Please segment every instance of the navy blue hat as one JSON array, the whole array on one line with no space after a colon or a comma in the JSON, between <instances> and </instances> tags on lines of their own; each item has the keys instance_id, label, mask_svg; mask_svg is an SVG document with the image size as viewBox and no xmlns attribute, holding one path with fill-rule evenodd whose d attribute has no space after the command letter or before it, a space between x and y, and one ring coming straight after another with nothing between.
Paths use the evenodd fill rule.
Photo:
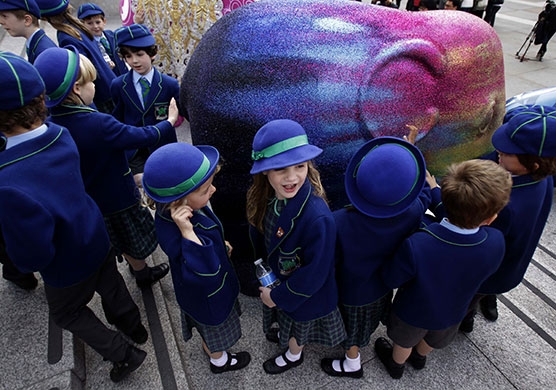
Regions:
<instances>
[{"instance_id":1,"label":"navy blue hat","mask_svg":"<svg viewBox=\"0 0 556 390\"><path fill-rule=\"evenodd\" d=\"M308 143L307 135L303 127L298 123L292 120L286 119L277 119L269 122L260 128L255 135L253 142L252 158L254 161L250 174L254 174L269 170L282 168L308 161L313 159L322 153L322 149Z\"/></svg>"},{"instance_id":2,"label":"navy blue hat","mask_svg":"<svg viewBox=\"0 0 556 390\"><path fill-rule=\"evenodd\" d=\"M195 146L185 143L172 143L160 147L150 155L145 164L142 181L144 189L148 196L157 202L168 203L183 197L199 188L215 171L219 158L219 153L217 149L211 146Z\"/></svg>"},{"instance_id":3,"label":"navy blue hat","mask_svg":"<svg viewBox=\"0 0 556 390\"><path fill-rule=\"evenodd\" d=\"M102 9L98 6L92 3L83 3L78 9L77 15L79 19L83 19L90 16L96 15L100 15L104 16L104 13Z\"/></svg>"},{"instance_id":4,"label":"navy blue hat","mask_svg":"<svg viewBox=\"0 0 556 390\"><path fill-rule=\"evenodd\" d=\"M39 7L35 1L36 0L0 0L0 11L9 10L23 10L27 11L38 18L41 16L40 12Z\"/></svg>"},{"instance_id":5,"label":"navy blue hat","mask_svg":"<svg viewBox=\"0 0 556 390\"><path fill-rule=\"evenodd\" d=\"M40 16L52 16L60 14L66 10L69 4L69 0L36 0L37 4L40 9Z\"/></svg>"},{"instance_id":6,"label":"navy blue hat","mask_svg":"<svg viewBox=\"0 0 556 390\"><path fill-rule=\"evenodd\" d=\"M425 183L426 173L425 161L419 149L410 143L396 137L378 137L364 144L354 155L348 165L345 176L345 186L347 195L355 208L364 214L377 218L387 218L396 216L407 210L419 195Z\"/></svg>"},{"instance_id":7,"label":"navy blue hat","mask_svg":"<svg viewBox=\"0 0 556 390\"><path fill-rule=\"evenodd\" d=\"M17 109L27 105L33 99L41 95L45 89L45 85L37 69L30 63L21 57L5 51L0 51L0 83L2 87L0 91L0 110L8 110Z\"/></svg>"},{"instance_id":8,"label":"navy blue hat","mask_svg":"<svg viewBox=\"0 0 556 390\"><path fill-rule=\"evenodd\" d=\"M131 25L118 28L114 33L115 41L117 47L122 45L134 47L148 47L153 45L156 43L155 39L152 35L147 27L143 25L139 24L131 24Z\"/></svg>"},{"instance_id":9,"label":"navy blue hat","mask_svg":"<svg viewBox=\"0 0 556 390\"><path fill-rule=\"evenodd\" d=\"M79 73L79 51L73 46L69 45L64 48L53 47L45 50L36 58L34 64L45 82L47 98L46 99L46 106L50 108L55 106L62 102L68 95L72 89L75 83Z\"/></svg>"},{"instance_id":10,"label":"navy blue hat","mask_svg":"<svg viewBox=\"0 0 556 390\"><path fill-rule=\"evenodd\" d=\"M493 135L492 140L493 146L499 151L508 154L528 154L543 157L556 157L556 108L547 106L535 105L523 107L512 112L513 115L510 120L497 129Z\"/></svg>"}]
</instances>

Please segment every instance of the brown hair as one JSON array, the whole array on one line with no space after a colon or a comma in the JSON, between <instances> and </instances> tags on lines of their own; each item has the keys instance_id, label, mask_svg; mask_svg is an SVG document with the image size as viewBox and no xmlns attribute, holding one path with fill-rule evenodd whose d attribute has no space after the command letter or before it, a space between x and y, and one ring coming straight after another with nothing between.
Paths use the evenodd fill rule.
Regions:
<instances>
[{"instance_id":1,"label":"brown hair","mask_svg":"<svg viewBox=\"0 0 556 390\"><path fill-rule=\"evenodd\" d=\"M106 19L104 14L93 14L95 15L90 15L84 18L80 19L81 21L86 22L95 18L100 17L105 23Z\"/></svg>"},{"instance_id":2,"label":"brown hair","mask_svg":"<svg viewBox=\"0 0 556 390\"><path fill-rule=\"evenodd\" d=\"M119 45L118 53L121 58L125 60L125 56L130 54L132 53L136 53L142 50L149 56L152 57L156 56L158 52L157 47L157 45L153 45L145 47L136 47L124 45Z\"/></svg>"},{"instance_id":3,"label":"brown hair","mask_svg":"<svg viewBox=\"0 0 556 390\"><path fill-rule=\"evenodd\" d=\"M61 31L77 39L81 40L80 32L86 35L89 39L93 40L93 35L89 31L82 21L71 14L73 10L73 6L69 5L62 13L56 15L43 17L57 30Z\"/></svg>"},{"instance_id":4,"label":"brown hair","mask_svg":"<svg viewBox=\"0 0 556 390\"><path fill-rule=\"evenodd\" d=\"M555 175L556 173L556 157L542 157L534 155L528 154L516 154L519 161L529 172L529 173L534 180L541 180L548 176ZM539 166L534 166L537 164Z\"/></svg>"},{"instance_id":5,"label":"brown hair","mask_svg":"<svg viewBox=\"0 0 556 390\"><path fill-rule=\"evenodd\" d=\"M79 54L79 70L76 82L77 83L82 86L86 84L95 80L97 76L96 69L90 60L82 54ZM71 104L81 105L84 103L81 99L73 90L73 85L72 85L69 93L63 101L62 103Z\"/></svg>"},{"instance_id":6,"label":"brown hair","mask_svg":"<svg viewBox=\"0 0 556 390\"><path fill-rule=\"evenodd\" d=\"M264 228L263 224L268 202L274 197L275 193L266 175L261 172L253 175L253 183L247 193L247 206L246 204L248 222L257 228L262 233L264 233ZM325 192L320 179L320 174L312 162L313 161L308 161L308 172L307 177L313 187L313 194L327 201Z\"/></svg>"},{"instance_id":7,"label":"brown hair","mask_svg":"<svg viewBox=\"0 0 556 390\"><path fill-rule=\"evenodd\" d=\"M32 20L32 25L36 27L39 27L39 22L38 18L27 11L22 9L18 9L16 10L6 10L3 12L11 12L17 19L22 20L23 20L26 15L30 16Z\"/></svg>"},{"instance_id":8,"label":"brown hair","mask_svg":"<svg viewBox=\"0 0 556 390\"><path fill-rule=\"evenodd\" d=\"M512 183L511 174L493 161L485 160L470 160L458 164L454 164L449 167L441 183L441 199L448 218L451 223L459 227L469 229L478 227L481 223L497 214L509 202Z\"/></svg>"},{"instance_id":9,"label":"brown hair","mask_svg":"<svg viewBox=\"0 0 556 390\"><path fill-rule=\"evenodd\" d=\"M31 131L33 125L38 121L45 122L47 115L47 109L44 100L44 93L39 96L34 98L26 105L20 108L9 110L0 110L0 131L7 135L11 134L15 126L20 126Z\"/></svg>"}]
</instances>

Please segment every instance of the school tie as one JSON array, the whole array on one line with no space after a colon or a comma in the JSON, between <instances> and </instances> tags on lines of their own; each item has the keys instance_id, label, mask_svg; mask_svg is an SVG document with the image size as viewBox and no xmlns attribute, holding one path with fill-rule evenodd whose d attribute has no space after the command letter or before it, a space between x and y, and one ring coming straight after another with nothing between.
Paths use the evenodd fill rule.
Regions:
<instances>
[{"instance_id":1,"label":"school tie","mask_svg":"<svg viewBox=\"0 0 556 390\"><path fill-rule=\"evenodd\" d=\"M110 52L110 47L109 43L105 37L103 35L100 39L101 44L102 44L107 52Z\"/></svg>"},{"instance_id":2,"label":"school tie","mask_svg":"<svg viewBox=\"0 0 556 390\"><path fill-rule=\"evenodd\" d=\"M146 78L142 77L139 80L141 86L143 102L144 104L146 100L146 98L150 90L150 85Z\"/></svg>"}]
</instances>

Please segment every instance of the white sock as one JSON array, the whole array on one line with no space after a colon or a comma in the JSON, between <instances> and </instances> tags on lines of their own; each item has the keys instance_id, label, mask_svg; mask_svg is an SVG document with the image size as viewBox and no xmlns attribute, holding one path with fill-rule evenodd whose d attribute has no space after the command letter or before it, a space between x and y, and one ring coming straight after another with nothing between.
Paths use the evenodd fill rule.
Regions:
<instances>
[{"instance_id":1,"label":"white sock","mask_svg":"<svg viewBox=\"0 0 556 390\"><path fill-rule=\"evenodd\" d=\"M346 358L343 364L344 371L347 372L353 372L357 371L361 368L360 359L360 355L359 352L357 357L353 359L349 358L346 353L345 358ZM340 365L340 360L334 360L332 364L332 368L337 372L341 372L342 371Z\"/></svg>"},{"instance_id":2,"label":"white sock","mask_svg":"<svg viewBox=\"0 0 556 390\"><path fill-rule=\"evenodd\" d=\"M223 351L223 353L221 357L217 359L210 358L210 360L211 364L216 365L214 366L220 367L224 366L228 360L228 355L226 351ZM231 366L232 364L232 366L237 363L237 360L234 358L232 358Z\"/></svg>"},{"instance_id":3,"label":"white sock","mask_svg":"<svg viewBox=\"0 0 556 390\"><path fill-rule=\"evenodd\" d=\"M294 362L300 359L302 352L300 350L299 354L295 355L291 353L291 352L289 348L286 352L286 357L289 361ZM282 356L282 354L275 359L275 363L280 367L286 366L287 363L285 361Z\"/></svg>"}]
</instances>

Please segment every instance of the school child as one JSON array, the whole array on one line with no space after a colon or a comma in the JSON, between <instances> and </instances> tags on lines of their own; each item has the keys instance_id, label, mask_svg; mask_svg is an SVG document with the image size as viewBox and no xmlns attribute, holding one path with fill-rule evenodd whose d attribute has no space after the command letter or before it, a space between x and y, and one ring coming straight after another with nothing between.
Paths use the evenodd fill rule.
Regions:
<instances>
[{"instance_id":1,"label":"school child","mask_svg":"<svg viewBox=\"0 0 556 390\"><path fill-rule=\"evenodd\" d=\"M147 353L127 342L120 332L107 328L87 306L96 291L100 294L107 319L137 344L147 342L148 333L141 323L139 310L131 298L124 281L118 271L100 210L86 193L80 172L78 151L67 129L49 122L44 123L47 112L44 102L44 84L37 70L22 58L7 52L0 52L0 81L3 87L0 96L0 227L5 240L7 253L15 265L23 272L39 271L45 283L45 292L50 314L56 324L77 336L113 364L110 374L112 381L119 382L141 365Z\"/></svg>"},{"instance_id":2,"label":"school child","mask_svg":"<svg viewBox=\"0 0 556 390\"><path fill-rule=\"evenodd\" d=\"M114 39L114 32L110 30L105 30L106 20L103 10L98 6L92 3L84 3L78 9L77 16L84 24L92 35L98 46L102 54L104 59L108 64L116 76L126 73L128 70L125 64L118 55Z\"/></svg>"},{"instance_id":3,"label":"school child","mask_svg":"<svg viewBox=\"0 0 556 390\"><path fill-rule=\"evenodd\" d=\"M513 182L510 203L504 208L491 226L503 232L506 244L506 253L500 268L483 283L478 292L480 294L471 305L470 312L462 324L461 330L470 333L473 329L473 317L476 311L476 303L480 301L482 311L489 320L493 321L497 319L496 294L505 293L516 287L522 281L546 223L552 205L553 189L553 180L552 175L556 174L556 108L547 106L535 105L516 109L507 115L506 121L493 135L492 142L499 155L499 164L512 174Z\"/></svg>"},{"instance_id":4,"label":"school child","mask_svg":"<svg viewBox=\"0 0 556 390\"><path fill-rule=\"evenodd\" d=\"M136 278L137 285L141 288L146 288L167 274L169 270L168 264L162 264L149 268L144 260L158 247L153 218L148 210L141 206L139 193L131 176L124 151L129 148L155 145L164 134L173 131L173 124L177 118L177 108L172 104L168 119L153 126L139 128L122 124L110 115L101 113L88 106L94 98L95 90L93 82L96 72L91 62L73 46L67 48L51 48L39 55L35 64L46 84L47 105L51 110L50 120L59 125L67 128L77 144L81 159L81 170L86 190L97 203L103 214L112 245L127 259Z\"/></svg>"},{"instance_id":5,"label":"school child","mask_svg":"<svg viewBox=\"0 0 556 390\"><path fill-rule=\"evenodd\" d=\"M485 160L470 160L449 167L442 182L441 195L446 217L439 223L432 223L413 234L402 243L391 261L385 263L382 270L383 282L392 289L398 288L387 323L387 333L394 343L394 347L384 338L380 337L375 342L375 350L379 358L392 378L399 379L403 375L406 359L416 369L422 369L425 365L427 355L435 348L443 348L450 344L457 332L459 324L467 312L467 308L482 282L498 268L504 255L504 237L498 230L488 226L497 217L497 213L508 203L511 187L510 175L493 162ZM436 184L430 180L431 187Z\"/></svg>"},{"instance_id":6,"label":"school child","mask_svg":"<svg viewBox=\"0 0 556 390\"><path fill-rule=\"evenodd\" d=\"M303 363L303 347L310 342L330 346L336 345L345 339L346 335L340 312L337 307L338 296L334 272L334 256L336 229L333 217L325 201L325 195L318 172L311 161L322 153L321 149L308 143L306 132L300 124L288 119L277 119L269 122L259 129L254 138L252 156L254 163L250 173L254 175L254 181L247 194L247 214L250 225L250 237L254 247L256 258L264 258L282 284L272 289L265 287L260 288L263 305L263 329L269 340L279 342L281 347L289 346L286 351L264 362L263 367L268 374L279 374ZM271 330L271 325L276 319L280 325L278 334Z\"/></svg>"},{"instance_id":7,"label":"school child","mask_svg":"<svg viewBox=\"0 0 556 390\"><path fill-rule=\"evenodd\" d=\"M385 322L391 303L392 291L384 282L380 274L380 267L390 260L403 240L419 227L422 218L430 203L430 188L425 182L426 172L424 158L418 149L410 143L394 137L380 137L367 142L354 155L347 168L345 176L345 188L352 205L333 213L337 228L336 243L336 277L339 292L340 308L348 336L342 345L346 351L345 357L338 359L325 358L321 362L321 367L328 375L360 378L363 374L360 359L359 349L369 344L370 338L381 320Z\"/></svg>"},{"instance_id":8,"label":"school child","mask_svg":"<svg viewBox=\"0 0 556 390\"><path fill-rule=\"evenodd\" d=\"M138 24L133 24L129 26L117 29L114 34L119 53L131 68L128 72L120 76L113 81L111 87L111 92L115 105L113 113L114 117L126 124L137 126L151 125L166 118L168 113L168 105L172 97L179 101L179 83L173 78L162 74L151 65L157 53L157 46L154 38L145 26ZM132 150L128 154L128 159L134 175L142 173L146 159L153 149ZM177 141L175 131L167 138L161 140L159 146Z\"/></svg>"},{"instance_id":9,"label":"school child","mask_svg":"<svg viewBox=\"0 0 556 390\"><path fill-rule=\"evenodd\" d=\"M238 299L239 283L230 260L231 246L224 240L222 224L206 204L216 189L212 183L218 167L219 152L211 146L194 146L183 143L171 143L160 148L147 159L143 180L143 187L146 193L156 204L156 228L161 247L169 258L176 297L181 308L183 337L187 342L192 336L192 327L196 328L201 335L203 349L210 358L210 369L214 373L238 370L248 365L251 359L248 352L231 353L226 351L241 338L241 329L239 320L240 308Z\"/></svg>"},{"instance_id":10,"label":"school child","mask_svg":"<svg viewBox=\"0 0 556 390\"><path fill-rule=\"evenodd\" d=\"M96 41L85 25L78 19L72 15L73 7L69 4L69 0L36 0L41 12L41 17L49 22L57 31L58 46L63 47L70 45L74 46L93 63L97 73L97 77L94 83L96 90L94 102L95 107L98 111L110 114L114 106L110 92L110 85L115 76L110 67L104 59Z\"/></svg>"},{"instance_id":11,"label":"school child","mask_svg":"<svg viewBox=\"0 0 556 390\"><path fill-rule=\"evenodd\" d=\"M39 26L40 10L35 0L5 0L0 3L0 23L9 34L14 37L26 37L26 52L28 61L33 63L35 59L41 52L50 47L56 47L56 45Z\"/></svg>"}]
</instances>

